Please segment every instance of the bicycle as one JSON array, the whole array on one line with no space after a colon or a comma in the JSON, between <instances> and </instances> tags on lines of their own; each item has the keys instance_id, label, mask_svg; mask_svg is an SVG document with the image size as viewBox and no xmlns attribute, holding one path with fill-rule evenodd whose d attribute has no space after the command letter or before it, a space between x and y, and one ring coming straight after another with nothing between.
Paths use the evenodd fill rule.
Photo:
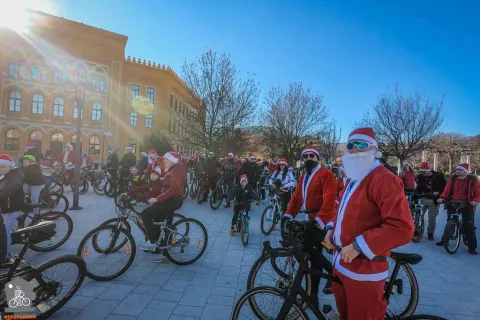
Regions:
<instances>
[{"instance_id":1,"label":"bicycle","mask_svg":"<svg viewBox=\"0 0 480 320\"><path fill-rule=\"evenodd\" d=\"M302 245L294 245L286 250L282 249L274 249L270 246L270 242L266 241L264 245L263 253L269 256L273 267L276 273L282 278L291 283L290 287L281 288L265 286L257 287L246 291L240 298L234 308L232 320L243 319L247 318L243 313L241 318L240 313L242 306L248 304L252 309L255 319L310 319L303 307L297 301L297 295L301 296L316 318L326 320L325 314L332 312L332 307L324 304L321 310L310 301L310 296L302 286L302 281L306 275L315 274L325 279L330 279L335 282L341 284L339 279L328 274L309 268L308 264L309 254L302 252ZM391 279L386 283L385 296L387 303L392 292L398 271L401 265L418 264L422 259L421 255L415 254L392 253L392 257L396 262L395 268ZM265 310L260 309L254 296L269 294L282 301L278 303L281 307L279 311L274 312L275 315L271 314L266 314ZM292 275L284 273L277 265L275 259L278 257L287 257L294 256L296 261L299 261L299 267L294 277ZM386 319L395 320L401 319L404 320L424 319L447 320L440 317L428 315L400 316L395 315L387 310ZM335 251L339 252L339 248Z\"/></svg>"},{"instance_id":2,"label":"bicycle","mask_svg":"<svg viewBox=\"0 0 480 320\"><path fill-rule=\"evenodd\" d=\"M261 217L261 230L263 234L268 236L273 230L277 224L280 220L283 214L283 205L281 200L280 195L284 193L283 191L279 191L273 192L269 197L269 204L264 210ZM271 222L271 226L268 226L268 223Z\"/></svg>"},{"instance_id":3,"label":"bicycle","mask_svg":"<svg viewBox=\"0 0 480 320\"><path fill-rule=\"evenodd\" d=\"M225 178L222 178L217 185L218 186L214 189L210 198L210 205L213 210L217 210L220 206L224 198L227 202L228 200L228 188L226 183L225 182Z\"/></svg>"},{"instance_id":4,"label":"bicycle","mask_svg":"<svg viewBox=\"0 0 480 320\"><path fill-rule=\"evenodd\" d=\"M415 229L414 230L414 234L412 238L412 242L419 242L423 237L425 226L424 219L423 204L420 199L426 197L433 197L433 194L429 193L413 193L410 197L409 201L412 215L414 222Z\"/></svg>"},{"instance_id":5,"label":"bicycle","mask_svg":"<svg viewBox=\"0 0 480 320\"><path fill-rule=\"evenodd\" d=\"M418 283L414 273L409 264L398 263L396 259L403 254L392 253L392 257L386 258L390 266L394 265L389 271L390 278L387 279L387 285L392 287L389 299L399 297L395 304L390 304L388 307L390 311L401 316L407 316L413 314L417 306L419 298L419 292ZM275 273L271 273L269 268L273 265L268 262L272 259L264 250L261 256L256 260L251 269L247 281L247 290L260 286L273 286L283 290L292 286L293 282L280 277ZM301 222L293 220L288 222L289 226L289 234L282 234L281 248L274 249L280 252L287 252L292 248L293 244L302 242L308 222L304 221ZM289 274L293 279L293 275L298 269L300 261L296 260L294 254L284 256L279 256L279 258L286 258L277 262L277 265L282 265L282 272ZM302 285L309 296L311 292L311 279L310 274L305 275ZM322 242L322 246L328 253L333 254L331 250L326 249ZM403 300L408 303L406 305L402 304ZM400 277L400 274L405 276ZM304 303L303 307L307 306Z\"/></svg>"},{"instance_id":6,"label":"bicycle","mask_svg":"<svg viewBox=\"0 0 480 320\"><path fill-rule=\"evenodd\" d=\"M249 235L249 222L250 218L248 214L249 210L242 208L241 212L238 214L237 219L235 226L236 230L240 233L243 246L245 247L248 245ZM250 204L251 203L255 201L249 200ZM235 202L234 205L235 205L239 204Z\"/></svg>"},{"instance_id":7,"label":"bicycle","mask_svg":"<svg viewBox=\"0 0 480 320\"><path fill-rule=\"evenodd\" d=\"M33 295L30 306L34 308L36 315L36 319L46 319L52 315L62 307L70 300L84 282L86 266L84 261L80 257L73 255L68 255L57 257L47 261L36 267L26 264L20 267L26 253L31 246L47 240L55 235L55 222L47 221L12 232L12 244L24 244L23 248L15 258L6 263L0 264L0 269L8 269L8 271L0 273L0 287L3 288L14 278L21 278L28 282L33 282ZM59 275L64 280L57 280L53 278L53 269L60 266L67 268ZM4 308L8 306L6 295L2 294L0 297L0 308ZM65 282L65 271L69 271L69 279L73 284L69 286L69 282ZM61 297L62 292L66 292L65 296ZM76 270L76 276L71 272Z\"/></svg>"},{"instance_id":8,"label":"bicycle","mask_svg":"<svg viewBox=\"0 0 480 320\"><path fill-rule=\"evenodd\" d=\"M206 193L208 192L208 186L207 177L206 175L202 175L200 179L199 177L198 183L197 194L197 203L200 204L202 203Z\"/></svg>"},{"instance_id":9,"label":"bicycle","mask_svg":"<svg viewBox=\"0 0 480 320\"><path fill-rule=\"evenodd\" d=\"M191 170L190 173L191 180L190 181L190 196L193 200L194 199L197 197L198 189L198 180L197 176L193 170Z\"/></svg>"},{"instance_id":10,"label":"bicycle","mask_svg":"<svg viewBox=\"0 0 480 320\"><path fill-rule=\"evenodd\" d=\"M442 239L443 245L446 251L450 254L455 254L459 248L460 242L460 236L462 236L464 244L468 244L465 238L462 214L460 210L468 207L470 204L466 202L457 202L451 201L447 204L454 208L455 212L448 215L448 221L445 226L443 235ZM449 240L453 240L454 244L453 248L449 248Z\"/></svg>"},{"instance_id":11,"label":"bicycle","mask_svg":"<svg viewBox=\"0 0 480 320\"><path fill-rule=\"evenodd\" d=\"M121 209L121 213L118 218L107 220L98 227L89 232L81 241L77 251L77 255L85 259L93 262L92 266L87 265L86 276L94 280L101 281L108 281L117 278L126 272L134 261L136 253L136 243L131 233L131 229L127 220L132 220L148 240L147 234L142 220L140 216L136 215L135 218L130 218L130 214L133 210L132 200L128 197L119 197L117 204ZM160 222L154 222L154 225L159 226L159 237L157 241L157 245L170 262L179 265L186 265L191 264L199 259L205 251L208 243L208 234L206 229L200 221L190 218L186 218L182 217L180 220L173 222L173 217ZM97 262L101 258L106 258L110 260L117 259L114 263L114 267L120 266L120 269L115 271L106 270L107 266L105 262ZM99 243L99 233L105 231L107 236L107 246L101 247ZM199 249L199 252L190 258L185 258L184 254L193 249L192 247ZM99 258L90 259L89 254L95 252L99 254ZM89 244L91 240L93 250L89 252ZM93 270L98 266L101 270ZM121 265L126 258L126 264ZM103 271L107 274L98 274ZM177 248L179 252L175 251Z\"/></svg>"},{"instance_id":12,"label":"bicycle","mask_svg":"<svg viewBox=\"0 0 480 320\"><path fill-rule=\"evenodd\" d=\"M44 188L41 192L38 200L40 205L38 210L45 212L49 212L55 209L60 212L66 213L69 208L69 201L67 197L61 194L53 192L49 188ZM31 194L29 190L25 195L25 203L30 204L31 202Z\"/></svg>"},{"instance_id":13,"label":"bicycle","mask_svg":"<svg viewBox=\"0 0 480 320\"><path fill-rule=\"evenodd\" d=\"M22 211L22 215L17 218L18 224L18 229L23 229L27 225L30 227L38 224L44 221L53 221L56 225L56 232L54 236L40 243L30 245L30 249L31 249L37 252L46 252L54 250L63 245L70 237L73 231L73 222L70 216L63 212L51 211L44 213L34 213L35 208L40 208L41 204L25 204ZM64 221L67 225L67 231L62 237L58 237L58 221Z\"/></svg>"}]
</instances>

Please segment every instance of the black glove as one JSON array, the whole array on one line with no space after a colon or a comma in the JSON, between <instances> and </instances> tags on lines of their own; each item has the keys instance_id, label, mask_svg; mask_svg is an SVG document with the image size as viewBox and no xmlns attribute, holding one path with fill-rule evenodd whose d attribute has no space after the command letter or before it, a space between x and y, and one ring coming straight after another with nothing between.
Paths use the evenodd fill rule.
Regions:
<instances>
[{"instance_id":1,"label":"black glove","mask_svg":"<svg viewBox=\"0 0 480 320\"><path fill-rule=\"evenodd\" d=\"M324 234L320 228L319 229L318 225L315 220L313 220L308 222L305 231L303 244L305 249L308 251L309 250L315 246L320 244L324 239Z\"/></svg>"},{"instance_id":2,"label":"black glove","mask_svg":"<svg viewBox=\"0 0 480 320\"><path fill-rule=\"evenodd\" d=\"M283 216L281 219L281 229L282 233L286 235L287 234L290 232L289 224L288 222L292 219L289 217Z\"/></svg>"}]
</instances>

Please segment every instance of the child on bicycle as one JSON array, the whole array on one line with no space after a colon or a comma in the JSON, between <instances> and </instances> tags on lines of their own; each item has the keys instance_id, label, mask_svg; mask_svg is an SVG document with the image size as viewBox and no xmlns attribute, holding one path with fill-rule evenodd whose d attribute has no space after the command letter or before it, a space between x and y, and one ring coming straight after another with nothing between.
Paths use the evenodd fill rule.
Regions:
<instances>
[{"instance_id":1,"label":"child on bicycle","mask_svg":"<svg viewBox=\"0 0 480 320\"><path fill-rule=\"evenodd\" d=\"M240 178L240 185L235 187L229 198L230 203L235 199L236 203L234 207L234 213L231 225L230 234L232 237L235 233L234 227L236 223L239 214L241 210L245 209L250 212L250 201L254 200L257 205L259 204L259 197L255 192L248 184L248 178L244 173Z\"/></svg>"}]
</instances>

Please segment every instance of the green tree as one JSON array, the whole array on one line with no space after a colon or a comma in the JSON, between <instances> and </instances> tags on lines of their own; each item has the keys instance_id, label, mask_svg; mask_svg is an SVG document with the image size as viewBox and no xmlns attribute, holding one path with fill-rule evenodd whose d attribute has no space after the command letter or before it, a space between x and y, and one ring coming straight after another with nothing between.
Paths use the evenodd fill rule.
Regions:
<instances>
[{"instance_id":1,"label":"green tree","mask_svg":"<svg viewBox=\"0 0 480 320\"><path fill-rule=\"evenodd\" d=\"M173 147L171 142L168 137L159 132L152 132L151 134L145 135L141 144L141 150L144 150L146 152L152 148L156 150L158 155L162 155L168 152L173 150Z\"/></svg>"}]
</instances>

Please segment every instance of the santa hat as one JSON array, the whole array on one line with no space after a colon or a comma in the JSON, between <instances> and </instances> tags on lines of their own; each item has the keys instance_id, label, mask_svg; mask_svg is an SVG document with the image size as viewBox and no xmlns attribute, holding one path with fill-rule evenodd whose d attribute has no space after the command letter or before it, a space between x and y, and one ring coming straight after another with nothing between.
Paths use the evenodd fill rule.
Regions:
<instances>
[{"instance_id":1,"label":"santa hat","mask_svg":"<svg viewBox=\"0 0 480 320\"><path fill-rule=\"evenodd\" d=\"M162 172L161 168L158 166L152 171L152 174L154 174L158 176L159 177L161 176Z\"/></svg>"},{"instance_id":2,"label":"santa hat","mask_svg":"<svg viewBox=\"0 0 480 320\"><path fill-rule=\"evenodd\" d=\"M255 157L254 153L250 153L248 159L254 159L257 157Z\"/></svg>"},{"instance_id":3,"label":"santa hat","mask_svg":"<svg viewBox=\"0 0 480 320\"><path fill-rule=\"evenodd\" d=\"M244 181L248 183L248 179L246 174L243 174L240 178L240 182L243 182Z\"/></svg>"},{"instance_id":4,"label":"santa hat","mask_svg":"<svg viewBox=\"0 0 480 320\"><path fill-rule=\"evenodd\" d=\"M378 143L376 139L376 136L373 130L374 129L370 127L366 127L364 128L360 128L356 129L350 133L348 140L348 141L355 140L363 140L368 142L372 144L377 150L378 151L374 154L377 159L382 157L382 153L378 150Z\"/></svg>"},{"instance_id":5,"label":"santa hat","mask_svg":"<svg viewBox=\"0 0 480 320\"><path fill-rule=\"evenodd\" d=\"M132 173L136 173L137 172L137 168L135 166L131 166L133 167L130 167L130 172Z\"/></svg>"},{"instance_id":6,"label":"santa hat","mask_svg":"<svg viewBox=\"0 0 480 320\"><path fill-rule=\"evenodd\" d=\"M155 149L150 149L148 153L150 155L156 155L157 153Z\"/></svg>"},{"instance_id":7,"label":"santa hat","mask_svg":"<svg viewBox=\"0 0 480 320\"><path fill-rule=\"evenodd\" d=\"M258 164L262 164L263 163L262 159L256 159L256 163Z\"/></svg>"},{"instance_id":8,"label":"santa hat","mask_svg":"<svg viewBox=\"0 0 480 320\"><path fill-rule=\"evenodd\" d=\"M427 171L431 171L431 169L427 162L423 162L420 167L419 170L423 172Z\"/></svg>"},{"instance_id":9,"label":"santa hat","mask_svg":"<svg viewBox=\"0 0 480 320\"><path fill-rule=\"evenodd\" d=\"M8 166L13 168L15 167L15 163L13 159L10 155L6 154L0 154L0 164L4 165L8 165Z\"/></svg>"},{"instance_id":10,"label":"santa hat","mask_svg":"<svg viewBox=\"0 0 480 320\"><path fill-rule=\"evenodd\" d=\"M127 152L127 153L132 151L134 149L130 146L129 146L125 148L125 152Z\"/></svg>"},{"instance_id":11,"label":"santa hat","mask_svg":"<svg viewBox=\"0 0 480 320\"><path fill-rule=\"evenodd\" d=\"M232 153L228 153L227 158L234 158L234 154Z\"/></svg>"},{"instance_id":12,"label":"santa hat","mask_svg":"<svg viewBox=\"0 0 480 320\"><path fill-rule=\"evenodd\" d=\"M277 158L277 160L273 159L271 161L272 165L277 165L279 161Z\"/></svg>"},{"instance_id":13,"label":"santa hat","mask_svg":"<svg viewBox=\"0 0 480 320\"><path fill-rule=\"evenodd\" d=\"M463 164L459 164L458 167L457 165L455 169L458 170L462 170L467 172L468 174L469 172L469 164L467 163L461 163Z\"/></svg>"},{"instance_id":14,"label":"santa hat","mask_svg":"<svg viewBox=\"0 0 480 320\"><path fill-rule=\"evenodd\" d=\"M68 143L64 146L69 149L73 149L73 148L72 144Z\"/></svg>"},{"instance_id":15,"label":"santa hat","mask_svg":"<svg viewBox=\"0 0 480 320\"><path fill-rule=\"evenodd\" d=\"M280 158L278 162L279 165L284 164L284 165L288 165L287 160L284 158Z\"/></svg>"},{"instance_id":16,"label":"santa hat","mask_svg":"<svg viewBox=\"0 0 480 320\"><path fill-rule=\"evenodd\" d=\"M410 163L406 161L404 163L403 161L403 166L408 166L412 169L413 169L413 165Z\"/></svg>"},{"instance_id":17,"label":"santa hat","mask_svg":"<svg viewBox=\"0 0 480 320\"><path fill-rule=\"evenodd\" d=\"M83 150L82 155L87 156L88 154L88 152L87 151L84 151Z\"/></svg>"},{"instance_id":18,"label":"santa hat","mask_svg":"<svg viewBox=\"0 0 480 320\"><path fill-rule=\"evenodd\" d=\"M168 160L173 163L176 164L181 160L182 156L180 153L171 151L169 152L168 152L164 155L164 159Z\"/></svg>"},{"instance_id":19,"label":"santa hat","mask_svg":"<svg viewBox=\"0 0 480 320\"><path fill-rule=\"evenodd\" d=\"M340 163L336 162L333 164L333 168L335 169L339 168L339 164Z\"/></svg>"},{"instance_id":20,"label":"santa hat","mask_svg":"<svg viewBox=\"0 0 480 320\"><path fill-rule=\"evenodd\" d=\"M308 152L314 153L319 159L320 157L320 155L318 147L314 146L308 146L302 150L301 156L304 156L302 155Z\"/></svg>"},{"instance_id":21,"label":"santa hat","mask_svg":"<svg viewBox=\"0 0 480 320\"><path fill-rule=\"evenodd\" d=\"M35 148L35 146L30 140L25 146L25 150L29 150Z\"/></svg>"}]
</instances>

